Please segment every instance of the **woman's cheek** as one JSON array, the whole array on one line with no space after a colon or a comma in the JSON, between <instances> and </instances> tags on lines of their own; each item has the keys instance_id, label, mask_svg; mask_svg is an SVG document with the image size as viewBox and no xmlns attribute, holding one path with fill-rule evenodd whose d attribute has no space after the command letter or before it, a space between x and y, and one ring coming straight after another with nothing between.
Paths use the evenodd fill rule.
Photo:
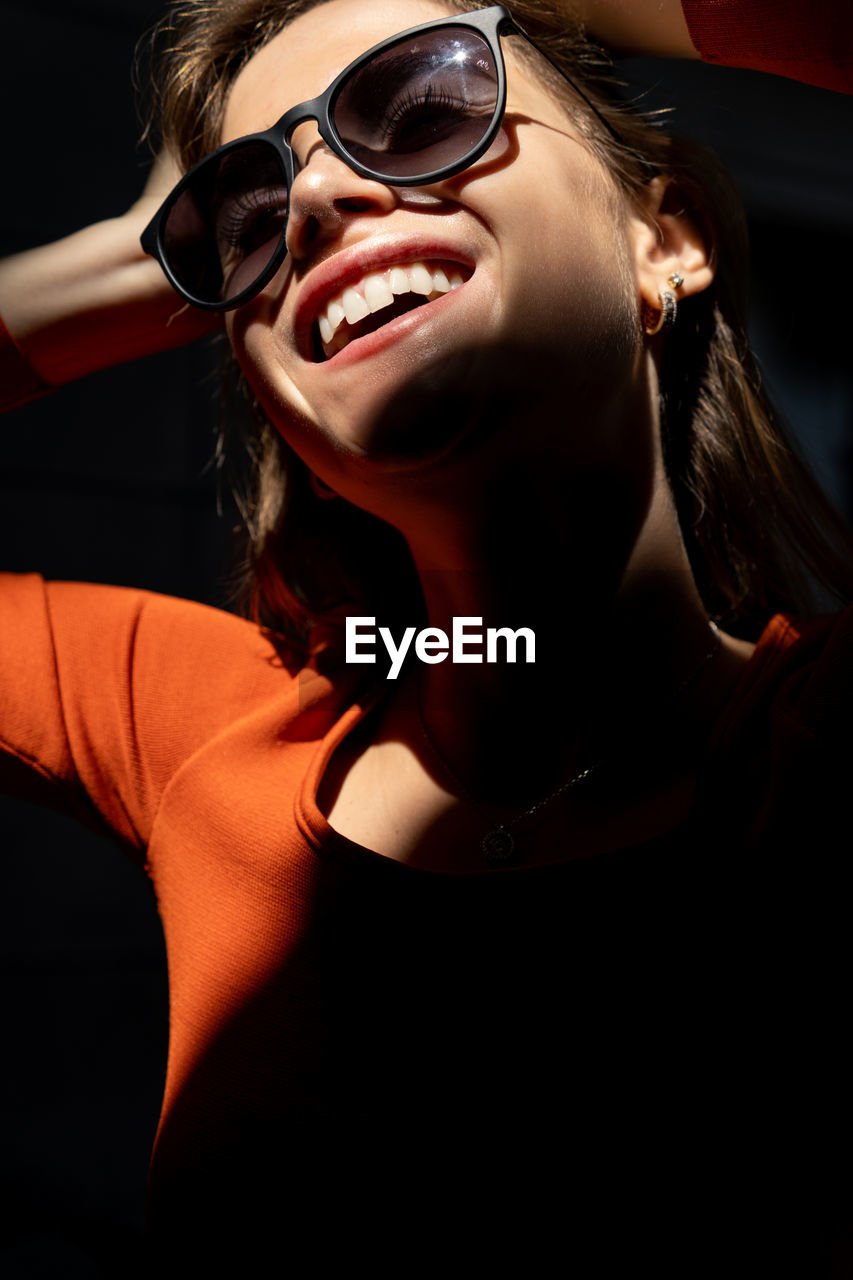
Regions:
<instances>
[{"instance_id":1,"label":"woman's cheek","mask_svg":"<svg viewBox=\"0 0 853 1280\"><path fill-rule=\"evenodd\" d=\"M287 368L287 356L276 339L275 329L260 320L243 319L239 312L231 312L226 320L226 331L236 358L246 381L271 423L288 441L294 421L315 423L315 416L307 399L302 393Z\"/></svg>"}]
</instances>

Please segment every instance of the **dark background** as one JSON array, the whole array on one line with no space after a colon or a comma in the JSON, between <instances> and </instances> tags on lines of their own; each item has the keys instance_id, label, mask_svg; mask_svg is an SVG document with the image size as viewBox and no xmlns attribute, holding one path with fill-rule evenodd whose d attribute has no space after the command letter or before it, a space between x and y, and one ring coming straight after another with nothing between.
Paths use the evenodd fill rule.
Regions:
<instances>
[{"instance_id":1,"label":"dark background","mask_svg":"<svg viewBox=\"0 0 853 1280\"><path fill-rule=\"evenodd\" d=\"M10 798L0 807L0 841L3 847L2 948L5 1007L0 1269L6 1277L91 1277L127 1274L122 1258L138 1252L146 1167L164 1077L168 1010L162 935L147 881L114 846L57 817ZM210 464L216 424L217 361L208 343L99 374L6 416L0 485L3 567L55 577L135 585L221 604L233 512L217 513L217 479ZM769 383L826 486L849 518L853 509L853 405L848 316L853 256L853 102L816 89L758 75L680 63L629 62L625 73L648 88L652 104L679 105L672 123L717 148L736 173L747 205L753 237L753 335ZM15 252L121 211L133 201L143 181L148 152L135 146L139 131L129 79L135 41L163 7L143 0L93 0L71 3L1 3L0 94L2 101L2 253Z\"/></svg>"}]
</instances>

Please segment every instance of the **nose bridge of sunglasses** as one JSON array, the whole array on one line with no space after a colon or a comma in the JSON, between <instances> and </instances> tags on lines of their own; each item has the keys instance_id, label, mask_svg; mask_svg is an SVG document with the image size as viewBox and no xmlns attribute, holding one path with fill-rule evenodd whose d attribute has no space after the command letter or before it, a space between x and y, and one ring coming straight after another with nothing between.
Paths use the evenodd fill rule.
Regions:
<instances>
[{"instance_id":1,"label":"nose bridge of sunglasses","mask_svg":"<svg viewBox=\"0 0 853 1280\"><path fill-rule=\"evenodd\" d=\"M293 176L290 195L292 205L294 196L298 198L300 190L307 187L315 197L321 194L320 188L334 187L336 194L341 196L347 193L340 188L374 182L375 179L362 174L358 167L336 141L329 138L316 116L303 115L287 129L285 137L292 158Z\"/></svg>"},{"instance_id":2,"label":"nose bridge of sunglasses","mask_svg":"<svg viewBox=\"0 0 853 1280\"><path fill-rule=\"evenodd\" d=\"M285 146L290 152L294 165L297 170L307 163L309 157L306 152L322 139L318 128L322 112L322 99L312 99L289 109L278 122L275 128ZM300 136L301 152L294 143L294 137ZM312 137L314 141L308 142Z\"/></svg>"},{"instance_id":3,"label":"nose bridge of sunglasses","mask_svg":"<svg viewBox=\"0 0 853 1280\"><path fill-rule=\"evenodd\" d=\"M286 141L291 151L294 167L294 177L309 166L314 158L321 152L333 153L319 131L318 121L309 117L304 117L287 132Z\"/></svg>"}]
</instances>

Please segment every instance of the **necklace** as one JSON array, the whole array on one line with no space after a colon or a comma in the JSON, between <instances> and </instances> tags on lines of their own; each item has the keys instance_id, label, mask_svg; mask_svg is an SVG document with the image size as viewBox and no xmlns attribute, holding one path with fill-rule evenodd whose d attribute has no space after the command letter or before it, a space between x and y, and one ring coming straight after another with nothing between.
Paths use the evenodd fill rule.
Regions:
<instances>
[{"instance_id":1,"label":"necklace","mask_svg":"<svg viewBox=\"0 0 853 1280\"><path fill-rule=\"evenodd\" d=\"M487 865L494 867L509 866L522 860L514 833L528 829L531 820L542 810L551 806L577 788L587 785L597 774L608 759L605 754L564 781L556 788L534 802L511 819L492 828L483 836L480 843ZM699 661L664 702L665 709L672 709L721 651L722 642L718 626L710 619L708 624L713 636L712 644ZM417 684L417 713L422 734L432 754L464 798L473 801L471 793L448 764L434 742L428 730L423 712L420 680Z\"/></svg>"}]
</instances>

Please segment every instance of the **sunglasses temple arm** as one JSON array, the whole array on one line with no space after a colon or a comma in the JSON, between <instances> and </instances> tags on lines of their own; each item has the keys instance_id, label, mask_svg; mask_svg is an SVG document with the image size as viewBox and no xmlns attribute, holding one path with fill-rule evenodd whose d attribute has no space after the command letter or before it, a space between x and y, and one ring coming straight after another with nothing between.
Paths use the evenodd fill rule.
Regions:
<instances>
[{"instance_id":1,"label":"sunglasses temple arm","mask_svg":"<svg viewBox=\"0 0 853 1280\"><path fill-rule=\"evenodd\" d=\"M516 20L512 19L507 24L502 34L519 34L571 88L595 116L614 140L640 163L648 175L649 180L659 173L658 168L651 162L627 143L577 83L545 52L541 49Z\"/></svg>"}]
</instances>

